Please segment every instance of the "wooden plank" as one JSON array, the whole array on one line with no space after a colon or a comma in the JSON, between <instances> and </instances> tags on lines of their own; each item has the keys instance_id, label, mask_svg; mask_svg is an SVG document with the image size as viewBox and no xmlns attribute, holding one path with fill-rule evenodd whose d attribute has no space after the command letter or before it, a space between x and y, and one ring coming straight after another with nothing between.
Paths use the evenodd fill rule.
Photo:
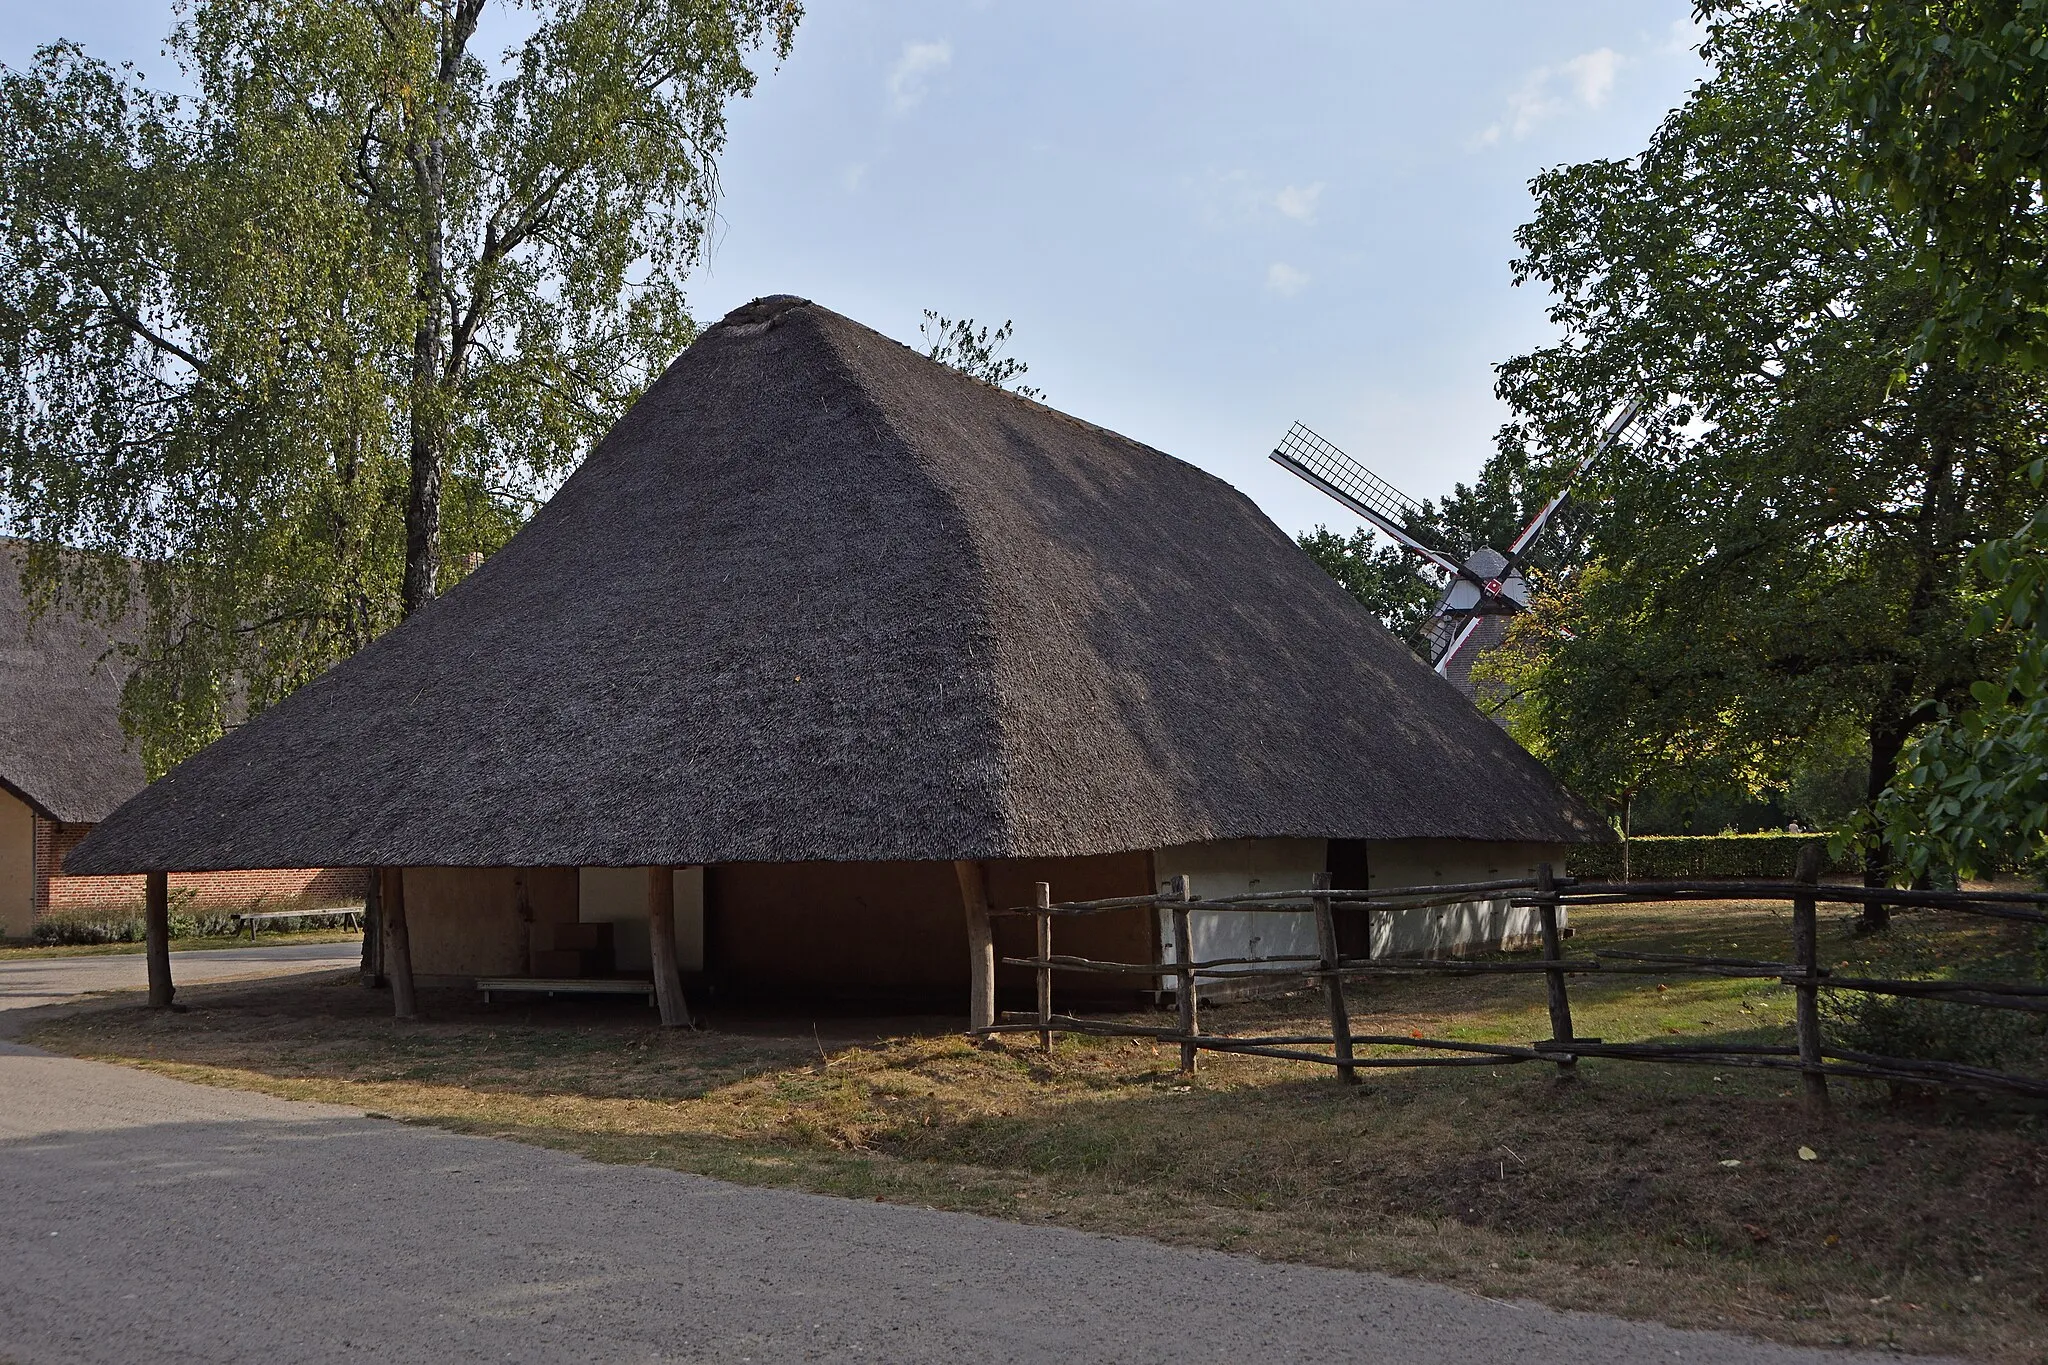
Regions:
<instances>
[{"instance_id":1,"label":"wooden plank","mask_svg":"<svg viewBox=\"0 0 2048 1365\"><path fill-rule=\"evenodd\" d=\"M1793 956L1800 984L1795 985L1795 1031L1802 1069L1803 1101L1810 1117L1825 1120L1829 1110L1827 1080L1823 1070L1823 1044L1818 1007L1818 942L1816 901L1810 893L1794 898L1792 922ZM1794 881L1808 888L1817 882L1823 861L1819 844L1810 844L1801 850Z\"/></svg>"},{"instance_id":2,"label":"wooden plank","mask_svg":"<svg viewBox=\"0 0 2048 1365\"><path fill-rule=\"evenodd\" d=\"M1337 973L1342 961L1330 897L1322 895L1315 898L1314 910L1321 954L1320 969L1325 972L1324 986L1333 1039L1333 1051L1340 1081L1355 1085L1361 1079L1353 1065L1354 1053L1342 976ZM1315 889L1329 890L1330 872L1314 873Z\"/></svg>"},{"instance_id":3,"label":"wooden plank","mask_svg":"<svg viewBox=\"0 0 2048 1365\"><path fill-rule=\"evenodd\" d=\"M1553 1040L1559 1042L1570 1042L1574 1036L1565 971L1560 966L1562 955L1555 884L1551 865L1543 862L1537 869L1537 892L1544 959L1549 966L1546 976L1547 1000ZM1557 1064L1560 1079L1569 1079L1576 1074L1576 1056L1559 1057Z\"/></svg>"},{"instance_id":4,"label":"wooden plank","mask_svg":"<svg viewBox=\"0 0 2048 1365\"><path fill-rule=\"evenodd\" d=\"M385 968L391 984L395 1018L409 1020L418 1017L410 948L404 885L404 868L382 868L384 882L382 904L385 944Z\"/></svg>"},{"instance_id":5,"label":"wooden plank","mask_svg":"<svg viewBox=\"0 0 2048 1365\"><path fill-rule=\"evenodd\" d=\"M995 1004L995 955L985 870L978 861L956 859L954 866L960 888L968 938L970 979L969 1030L980 1029L993 1024Z\"/></svg>"},{"instance_id":6,"label":"wooden plank","mask_svg":"<svg viewBox=\"0 0 2048 1365\"><path fill-rule=\"evenodd\" d=\"M1179 1033L1184 1040L1192 1040L1198 1033L1198 1004L1188 903L1192 900L1191 879L1185 873L1175 879L1174 902L1171 912L1174 933ZM1180 1046L1180 1071L1186 1074L1195 1074L1199 1067L1198 1047L1193 1041L1183 1041Z\"/></svg>"},{"instance_id":7,"label":"wooden plank","mask_svg":"<svg viewBox=\"0 0 2048 1365\"><path fill-rule=\"evenodd\" d=\"M148 1004L151 1009L172 1009L175 995L169 952L168 897L168 877L166 872L148 872L145 877L145 946L147 962Z\"/></svg>"},{"instance_id":8,"label":"wooden plank","mask_svg":"<svg viewBox=\"0 0 2048 1365\"><path fill-rule=\"evenodd\" d=\"M654 985L661 1024L665 1028L690 1028L693 1023L685 998L679 970L674 921L674 884L673 867L649 867L646 871L646 901L649 919L649 937Z\"/></svg>"}]
</instances>

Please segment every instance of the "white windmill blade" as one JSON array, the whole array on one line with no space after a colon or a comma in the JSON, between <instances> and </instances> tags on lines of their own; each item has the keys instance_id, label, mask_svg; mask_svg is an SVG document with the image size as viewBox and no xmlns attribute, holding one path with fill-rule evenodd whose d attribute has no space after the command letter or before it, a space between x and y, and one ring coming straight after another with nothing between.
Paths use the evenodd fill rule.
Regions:
<instances>
[{"instance_id":1,"label":"white windmill blade","mask_svg":"<svg viewBox=\"0 0 2048 1365\"><path fill-rule=\"evenodd\" d=\"M1645 406L1641 398L1631 398L1619 405L1610 416L1596 440L1574 468L1571 477L1555 496L1546 503L1516 538L1509 548L1509 557L1519 556L1541 532L1556 511L1569 497L1571 486L1623 436L1643 413Z\"/></svg>"},{"instance_id":2,"label":"white windmill blade","mask_svg":"<svg viewBox=\"0 0 2048 1365\"><path fill-rule=\"evenodd\" d=\"M1434 671L1440 675L1445 675L1453 658L1477 630L1484 617L1475 613L1466 619L1459 631L1434 664Z\"/></svg>"},{"instance_id":3,"label":"white windmill blade","mask_svg":"<svg viewBox=\"0 0 2048 1365\"><path fill-rule=\"evenodd\" d=\"M1420 555L1447 574L1460 576L1462 564L1439 548L1423 542L1406 528L1420 520L1420 506L1304 425L1296 421L1270 458L1363 518L1399 544Z\"/></svg>"}]
</instances>

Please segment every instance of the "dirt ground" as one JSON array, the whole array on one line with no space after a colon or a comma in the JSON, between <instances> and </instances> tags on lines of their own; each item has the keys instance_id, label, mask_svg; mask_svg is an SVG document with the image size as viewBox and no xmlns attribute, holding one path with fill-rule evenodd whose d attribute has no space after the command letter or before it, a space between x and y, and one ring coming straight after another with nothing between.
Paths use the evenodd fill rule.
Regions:
<instances>
[{"instance_id":1,"label":"dirt ground","mask_svg":"<svg viewBox=\"0 0 2048 1365\"><path fill-rule=\"evenodd\" d=\"M1546 1064L1377 1073L1355 1088L1301 1063L1206 1055L1199 1077L1178 1075L1173 1049L1141 1041L1062 1037L1049 1057L1030 1038L979 1048L958 1035L957 1019L740 1014L711 1007L705 1033L662 1032L644 1008L623 1002L526 1002L484 1007L469 994L427 993L423 1022L394 1024L385 997L346 981L196 988L182 1016L124 1007L38 1022L27 1039L52 1050L121 1061L204 1082L361 1106L398 1118L570 1150L602 1161L669 1166L738 1181L951 1208L1452 1283L1481 1293L1806 1343L1876 1345L2016 1362L2048 1361L2048 1112L2025 1103L1896 1096L1882 1086L1839 1082L1832 1120L1806 1118L1783 1074L1591 1060L1567 1083ZM1635 976L1573 983L1578 1032L1611 1040L1671 1036L1777 1043L1789 1037L1790 991L1762 982ZM1358 1032L1520 1042L1548 1035L1540 977L1369 982L1349 996ZM1713 903L1579 912L1575 951L1606 947L1767 957L1783 954L1785 919L1765 906ZM1906 915L1888 936L1858 940L1841 917L1823 924L1830 964L1895 968L1936 963L2012 964L2032 951L2020 932ZM1221 1032L1318 1031L1320 998L1306 995L1207 1009L1204 1024Z\"/></svg>"}]
</instances>

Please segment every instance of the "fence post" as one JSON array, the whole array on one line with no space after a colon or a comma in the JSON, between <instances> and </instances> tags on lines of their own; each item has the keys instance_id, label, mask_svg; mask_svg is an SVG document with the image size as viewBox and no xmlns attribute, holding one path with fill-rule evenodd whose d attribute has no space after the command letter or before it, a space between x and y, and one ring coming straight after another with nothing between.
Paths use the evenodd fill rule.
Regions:
<instances>
[{"instance_id":1,"label":"fence post","mask_svg":"<svg viewBox=\"0 0 2048 1365\"><path fill-rule=\"evenodd\" d=\"M1557 963L1562 959L1561 940L1558 923L1558 907L1552 866L1546 862L1538 865L1536 895L1538 900L1543 951L1546 962ZM1574 1036L1565 973L1560 967L1554 967L1546 971L1548 1007L1552 1030L1552 1042L1570 1042ZM1576 1056L1566 1055L1557 1062L1560 1080L1576 1077Z\"/></svg>"},{"instance_id":2,"label":"fence post","mask_svg":"<svg viewBox=\"0 0 2048 1365\"><path fill-rule=\"evenodd\" d=\"M1049 883L1041 881L1035 884L1035 904L1040 912L1035 916L1036 930L1036 955L1039 960L1037 971L1037 997L1041 1050L1048 1055L1052 1052L1051 1018L1052 1014L1052 969L1050 963L1052 948L1052 918L1048 910L1051 903Z\"/></svg>"},{"instance_id":3,"label":"fence post","mask_svg":"<svg viewBox=\"0 0 2048 1365\"><path fill-rule=\"evenodd\" d=\"M1356 1067L1352 1064L1354 1053L1342 978L1337 975L1341 958L1330 896L1326 894L1314 897L1314 907L1324 981L1338 1074L1342 1082L1356 1084L1359 1079ZM1313 889L1325 893L1331 889L1331 874L1326 871L1314 874Z\"/></svg>"},{"instance_id":4,"label":"fence post","mask_svg":"<svg viewBox=\"0 0 2048 1365\"><path fill-rule=\"evenodd\" d=\"M1819 964L1816 901L1812 895L1799 895L1794 898L1792 926L1794 960L1798 970L1796 990L1795 1023L1796 1040L1802 1069L1803 1102L1810 1118L1826 1119L1830 1106L1827 1082L1823 1069L1822 1037L1818 1007ZM1823 854L1818 844L1808 844L1801 852L1793 880L1808 887L1818 883Z\"/></svg>"},{"instance_id":5,"label":"fence post","mask_svg":"<svg viewBox=\"0 0 2048 1365\"><path fill-rule=\"evenodd\" d=\"M1183 1040L1180 1046L1180 1072L1191 1075L1198 1071L1198 1051L1192 1040L1198 1033L1198 1010L1193 962L1188 903L1193 899L1190 876L1182 875L1175 879L1174 897L1177 902L1172 911L1175 945L1179 1031Z\"/></svg>"}]
</instances>

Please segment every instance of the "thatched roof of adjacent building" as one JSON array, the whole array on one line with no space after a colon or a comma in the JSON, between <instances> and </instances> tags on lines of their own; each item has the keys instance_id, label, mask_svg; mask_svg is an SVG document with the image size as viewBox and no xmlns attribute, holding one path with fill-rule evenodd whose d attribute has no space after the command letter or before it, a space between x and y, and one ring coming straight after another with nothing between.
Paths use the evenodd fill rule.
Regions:
<instances>
[{"instance_id":1,"label":"thatched roof of adjacent building","mask_svg":"<svg viewBox=\"0 0 2048 1365\"><path fill-rule=\"evenodd\" d=\"M1580 840L1601 828L1540 766L1379 626L1243 495L1214 476L1123 437L979 383L817 305L781 296L740 308L691 345L512 542L431 607L153 784L100 827L68 860L74 872L326 865L622 865L1083 855L1249 836Z\"/></svg>"},{"instance_id":2,"label":"thatched roof of adjacent building","mask_svg":"<svg viewBox=\"0 0 2048 1365\"><path fill-rule=\"evenodd\" d=\"M112 633L106 627L57 607L35 617L21 587L22 551L16 542L0 541L0 785L48 819L70 823L99 821L145 785L144 769L118 722L118 711L125 668Z\"/></svg>"}]
</instances>

